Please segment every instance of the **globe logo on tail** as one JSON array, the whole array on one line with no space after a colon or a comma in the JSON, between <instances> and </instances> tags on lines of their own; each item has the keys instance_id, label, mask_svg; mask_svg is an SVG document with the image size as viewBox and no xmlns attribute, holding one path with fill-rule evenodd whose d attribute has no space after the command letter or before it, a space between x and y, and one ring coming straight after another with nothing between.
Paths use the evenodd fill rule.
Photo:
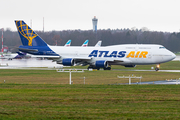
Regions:
<instances>
[{"instance_id":1,"label":"globe logo on tail","mask_svg":"<svg viewBox=\"0 0 180 120\"><path fill-rule=\"evenodd\" d=\"M28 40L28 45L31 46L32 46L32 41L35 37L39 36L30 28L29 28L27 24L22 21L16 21L16 25L19 32L22 36Z\"/></svg>"}]
</instances>

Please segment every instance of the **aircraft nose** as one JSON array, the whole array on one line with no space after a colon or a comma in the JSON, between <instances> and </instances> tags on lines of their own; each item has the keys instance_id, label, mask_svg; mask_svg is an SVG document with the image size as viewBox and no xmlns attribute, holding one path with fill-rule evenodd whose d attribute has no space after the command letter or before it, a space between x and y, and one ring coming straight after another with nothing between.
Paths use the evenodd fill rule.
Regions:
<instances>
[{"instance_id":1,"label":"aircraft nose","mask_svg":"<svg viewBox=\"0 0 180 120\"><path fill-rule=\"evenodd\" d=\"M172 59L175 59L176 57L176 56L173 52L172 54Z\"/></svg>"},{"instance_id":2,"label":"aircraft nose","mask_svg":"<svg viewBox=\"0 0 180 120\"><path fill-rule=\"evenodd\" d=\"M176 58L176 55L172 52L170 50L170 57L171 55L170 60L172 60Z\"/></svg>"},{"instance_id":3,"label":"aircraft nose","mask_svg":"<svg viewBox=\"0 0 180 120\"><path fill-rule=\"evenodd\" d=\"M176 58L176 56L173 52L169 51L166 52L167 54L166 53L167 57L163 57L167 59L164 59L166 62L171 61Z\"/></svg>"}]
</instances>

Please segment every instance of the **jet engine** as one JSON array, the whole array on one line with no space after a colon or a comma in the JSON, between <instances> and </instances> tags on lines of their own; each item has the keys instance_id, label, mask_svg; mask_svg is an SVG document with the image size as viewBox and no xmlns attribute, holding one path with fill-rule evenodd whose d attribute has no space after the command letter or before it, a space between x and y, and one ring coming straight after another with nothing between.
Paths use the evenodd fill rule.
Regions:
<instances>
[{"instance_id":1,"label":"jet engine","mask_svg":"<svg viewBox=\"0 0 180 120\"><path fill-rule=\"evenodd\" d=\"M74 59L70 58L67 58L62 60L62 64L65 66L73 66L74 64Z\"/></svg>"},{"instance_id":2,"label":"jet engine","mask_svg":"<svg viewBox=\"0 0 180 120\"><path fill-rule=\"evenodd\" d=\"M95 62L95 66L98 68L107 68L108 66L108 62L104 60L100 60Z\"/></svg>"}]
</instances>

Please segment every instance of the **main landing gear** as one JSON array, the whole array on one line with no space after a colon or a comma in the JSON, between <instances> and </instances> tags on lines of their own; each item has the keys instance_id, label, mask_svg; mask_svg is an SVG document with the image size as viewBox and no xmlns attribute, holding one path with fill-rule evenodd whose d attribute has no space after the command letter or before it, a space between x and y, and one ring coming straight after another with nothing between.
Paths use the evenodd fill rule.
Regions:
<instances>
[{"instance_id":1,"label":"main landing gear","mask_svg":"<svg viewBox=\"0 0 180 120\"><path fill-rule=\"evenodd\" d=\"M90 69L95 69L100 70L100 68L98 67L90 66L89 65L87 69L89 70ZM111 67L106 67L108 68L105 67L102 69L107 70L111 70Z\"/></svg>"},{"instance_id":2,"label":"main landing gear","mask_svg":"<svg viewBox=\"0 0 180 120\"><path fill-rule=\"evenodd\" d=\"M111 67L107 67L106 69L105 67L102 69L107 70L111 70Z\"/></svg>"},{"instance_id":3,"label":"main landing gear","mask_svg":"<svg viewBox=\"0 0 180 120\"><path fill-rule=\"evenodd\" d=\"M101 68L93 66L88 66L87 70L88 68L88 70L91 69L95 69L99 70Z\"/></svg>"},{"instance_id":4,"label":"main landing gear","mask_svg":"<svg viewBox=\"0 0 180 120\"><path fill-rule=\"evenodd\" d=\"M155 71L159 71L160 67L160 64L157 64L155 70Z\"/></svg>"}]
</instances>

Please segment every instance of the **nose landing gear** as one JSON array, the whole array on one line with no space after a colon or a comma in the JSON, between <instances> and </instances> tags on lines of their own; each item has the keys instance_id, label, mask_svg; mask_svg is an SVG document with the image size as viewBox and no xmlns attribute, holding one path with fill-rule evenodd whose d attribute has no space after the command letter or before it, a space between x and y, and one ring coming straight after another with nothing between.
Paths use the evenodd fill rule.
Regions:
<instances>
[{"instance_id":1,"label":"nose landing gear","mask_svg":"<svg viewBox=\"0 0 180 120\"><path fill-rule=\"evenodd\" d=\"M160 64L157 64L155 70L155 71L159 71L160 67Z\"/></svg>"}]
</instances>

